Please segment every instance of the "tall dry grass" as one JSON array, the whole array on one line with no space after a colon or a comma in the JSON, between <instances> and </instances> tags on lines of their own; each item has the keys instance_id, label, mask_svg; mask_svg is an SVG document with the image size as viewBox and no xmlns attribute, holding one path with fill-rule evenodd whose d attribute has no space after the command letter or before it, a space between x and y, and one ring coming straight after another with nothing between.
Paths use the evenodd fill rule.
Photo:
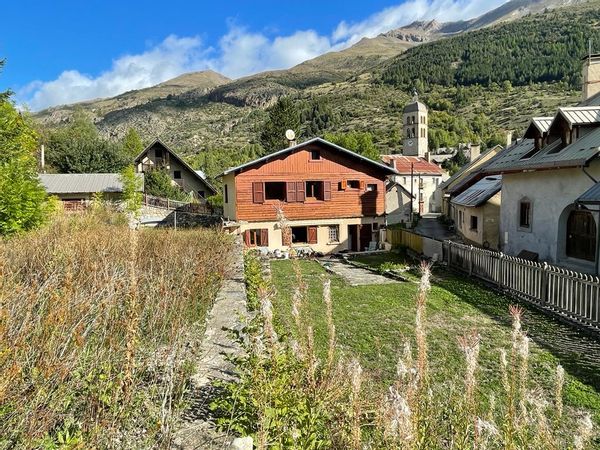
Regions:
<instances>
[{"instance_id":1,"label":"tall dry grass","mask_svg":"<svg viewBox=\"0 0 600 450\"><path fill-rule=\"evenodd\" d=\"M92 448L146 448L168 443L170 428L181 399L190 365L188 343L199 338L203 320L227 267L232 246L230 239L216 231L130 230L124 221L109 213L98 210L80 215L59 217L46 228L0 242L0 448L67 447Z\"/></svg>"}]
</instances>

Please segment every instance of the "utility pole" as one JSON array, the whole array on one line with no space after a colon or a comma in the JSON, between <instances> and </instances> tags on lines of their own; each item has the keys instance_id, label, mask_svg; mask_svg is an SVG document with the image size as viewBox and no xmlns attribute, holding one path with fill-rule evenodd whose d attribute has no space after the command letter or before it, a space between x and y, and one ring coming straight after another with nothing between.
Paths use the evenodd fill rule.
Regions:
<instances>
[{"instance_id":1,"label":"utility pole","mask_svg":"<svg viewBox=\"0 0 600 450\"><path fill-rule=\"evenodd\" d=\"M410 222L412 227L413 220L414 202L413 187L414 189L414 163L411 163L411 175L410 179L411 187L410 191L411 199Z\"/></svg>"}]
</instances>

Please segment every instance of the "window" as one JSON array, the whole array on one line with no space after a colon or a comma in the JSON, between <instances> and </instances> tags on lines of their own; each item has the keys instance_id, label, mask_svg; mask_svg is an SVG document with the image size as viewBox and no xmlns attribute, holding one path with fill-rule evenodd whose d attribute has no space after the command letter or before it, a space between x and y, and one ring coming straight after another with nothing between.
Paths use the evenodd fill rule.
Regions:
<instances>
[{"instance_id":1,"label":"window","mask_svg":"<svg viewBox=\"0 0 600 450\"><path fill-rule=\"evenodd\" d=\"M306 184L306 197L308 197L318 199L323 199L323 182L321 181L307 181Z\"/></svg>"},{"instance_id":2,"label":"window","mask_svg":"<svg viewBox=\"0 0 600 450\"><path fill-rule=\"evenodd\" d=\"M366 187L366 191L369 192L376 192L377 190L377 185L375 184L367 184Z\"/></svg>"},{"instance_id":3,"label":"window","mask_svg":"<svg viewBox=\"0 0 600 450\"><path fill-rule=\"evenodd\" d=\"M177 170L175 170L174 173L174 179L181 179L181 171Z\"/></svg>"},{"instance_id":4,"label":"window","mask_svg":"<svg viewBox=\"0 0 600 450\"><path fill-rule=\"evenodd\" d=\"M228 203L228 185L226 184L224 184L224 203Z\"/></svg>"},{"instance_id":5,"label":"window","mask_svg":"<svg viewBox=\"0 0 600 450\"><path fill-rule=\"evenodd\" d=\"M291 228L292 234L292 243L307 243L308 241L308 234L307 227L303 226L304 227L293 227Z\"/></svg>"},{"instance_id":6,"label":"window","mask_svg":"<svg viewBox=\"0 0 600 450\"><path fill-rule=\"evenodd\" d=\"M358 189L360 188L360 184L359 180L349 180L347 183L348 187L352 189Z\"/></svg>"},{"instance_id":7,"label":"window","mask_svg":"<svg viewBox=\"0 0 600 450\"><path fill-rule=\"evenodd\" d=\"M470 220L470 230L475 231L479 230L478 229L478 217L476 216L471 215Z\"/></svg>"},{"instance_id":8,"label":"window","mask_svg":"<svg viewBox=\"0 0 600 450\"><path fill-rule=\"evenodd\" d=\"M566 255L570 257L591 261L595 261L596 245L596 224L591 212L584 210L574 210L569 215L567 223Z\"/></svg>"},{"instance_id":9,"label":"window","mask_svg":"<svg viewBox=\"0 0 600 450\"><path fill-rule=\"evenodd\" d=\"M205 191L201 190L197 192L199 193L198 194L200 198L205 198Z\"/></svg>"},{"instance_id":10,"label":"window","mask_svg":"<svg viewBox=\"0 0 600 450\"><path fill-rule=\"evenodd\" d=\"M275 200L286 201L286 182L265 182L265 200Z\"/></svg>"},{"instance_id":11,"label":"window","mask_svg":"<svg viewBox=\"0 0 600 450\"><path fill-rule=\"evenodd\" d=\"M339 226L337 225L330 225L328 228L329 243L338 243L339 241Z\"/></svg>"},{"instance_id":12,"label":"window","mask_svg":"<svg viewBox=\"0 0 600 450\"><path fill-rule=\"evenodd\" d=\"M251 230L246 230L245 235L245 242L246 246L252 247L257 246L268 246L268 229L249 229Z\"/></svg>"},{"instance_id":13,"label":"window","mask_svg":"<svg viewBox=\"0 0 600 450\"><path fill-rule=\"evenodd\" d=\"M314 161L321 160L321 155L319 150L311 150L311 152L310 159Z\"/></svg>"},{"instance_id":14,"label":"window","mask_svg":"<svg viewBox=\"0 0 600 450\"><path fill-rule=\"evenodd\" d=\"M522 228L529 229L531 226L531 203L528 201L520 201L519 223L519 227Z\"/></svg>"},{"instance_id":15,"label":"window","mask_svg":"<svg viewBox=\"0 0 600 450\"><path fill-rule=\"evenodd\" d=\"M403 177L403 184L406 184L407 182L407 177Z\"/></svg>"},{"instance_id":16,"label":"window","mask_svg":"<svg viewBox=\"0 0 600 450\"><path fill-rule=\"evenodd\" d=\"M155 157L158 158L163 158L163 149L161 148L155 148Z\"/></svg>"}]
</instances>

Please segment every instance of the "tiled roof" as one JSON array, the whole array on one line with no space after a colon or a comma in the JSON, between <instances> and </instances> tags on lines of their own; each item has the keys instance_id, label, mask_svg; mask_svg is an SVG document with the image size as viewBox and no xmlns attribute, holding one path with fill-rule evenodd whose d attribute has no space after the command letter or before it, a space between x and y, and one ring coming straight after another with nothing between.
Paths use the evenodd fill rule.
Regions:
<instances>
[{"instance_id":1,"label":"tiled roof","mask_svg":"<svg viewBox=\"0 0 600 450\"><path fill-rule=\"evenodd\" d=\"M502 178L499 174L495 176L488 176L479 181L451 200L453 204L470 207L477 207L483 204L500 191L502 184Z\"/></svg>"},{"instance_id":2,"label":"tiled roof","mask_svg":"<svg viewBox=\"0 0 600 450\"><path fill-rule=\"evenodd\" d=\"M388 155L382 155L381 158L387 165L392 166L392 162L394 162L396 170L401 174L411 174L411 165L414 174L420 174L443 175L445 171L435 164L436 163L428 162L426 159L415 156L406 156L399 154L392 154Z\"/></svg>"},{"instance_id":3,"label":"tiled roof","mask_svg":"<svg viewBox=\"0 0 600 450\"><path fill-rule=\"evenodd\" d=\"M120 174L110 173L103 173L99 174L39 174L40 180L48 193L53 194L86 193L119 193L123 191L123 185L120 178ZM138 177L142 178L143 174L137 174Z\"/></svg>"}]
</instances>

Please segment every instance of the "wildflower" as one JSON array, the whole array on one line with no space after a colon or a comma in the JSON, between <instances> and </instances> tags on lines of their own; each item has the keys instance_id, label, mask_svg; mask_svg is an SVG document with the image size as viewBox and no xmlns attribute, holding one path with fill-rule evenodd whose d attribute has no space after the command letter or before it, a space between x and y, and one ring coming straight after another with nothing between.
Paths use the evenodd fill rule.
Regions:
<instances>
[{"instance_id":1,"label":"wildflower","mask_svg":"<svg viewBox=\"0 0 600 450\"><path fill-rule=\"evenodd\" d=\"M475 385L476 382L475 373L477 367L480 345L480 337L478 333L473 332L459 338L459 346L465 355L467 365L465 377L466 396L468 404L472 402Z\"/></svg>"},{"instance_id":2,"label":"wildflower","mask_svg":"<svg viewBox=\"0 0 600 450\"><path fill-rule=\"evenodd\" d=\"M562 394L565 378L565 372L563 367L559 364L556 368L556 375L555 398L555 406L557 417L560 418L562 417L563 409Z\"/></svg>"},{"instance_id":3,"label":"wildflower","mask_svg":"<svg viewBox=\"0 0 600 450\"><path fill-rule=\"evenodd\" d=\"M499 436L499 431L497 427L493 422L484 420L480 418L477 418L476 423L477 434L482 436L486 435L495 436Z\"/></svg>"},{"instance_id":4,"label":"wildflower","mask_svg":"<svg viewBox=\"0 0 600 450\"><path fill-rule=\"evenodd\" d=\"M592 436L593 432L593 425L591 417L589 413L586 413L579 421L578 428L575 436L574 443L574 449L579 450L583 449Z\"/></svg>"},{"instance_id":5,"label":"wildflower","mask_svg":"<svg viewBox=\"0 0 600 450\"><path fill-rule=\"evenodd\" d=\"M397 389L390 387L386 399L386 405L388 413L388 419L385 425L385 433L390 437L407 441L412 439L413 433L412 431L411 412L408 402L406 400Z\"/></svg>"}]
</instances>

